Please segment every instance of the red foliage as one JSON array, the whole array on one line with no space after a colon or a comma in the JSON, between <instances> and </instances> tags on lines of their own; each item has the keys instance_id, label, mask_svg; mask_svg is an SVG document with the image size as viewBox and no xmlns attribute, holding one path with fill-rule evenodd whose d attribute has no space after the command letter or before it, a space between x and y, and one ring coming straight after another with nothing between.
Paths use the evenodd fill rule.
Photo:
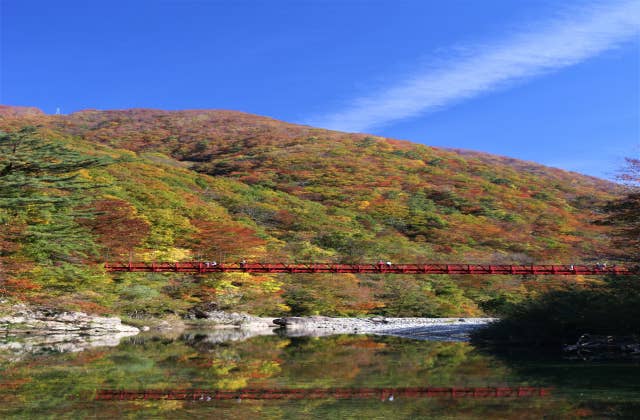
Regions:
<instances>
[{"instance_id":1,"label":"red foliage","mask_svg":"<svg viewBox=\"0 0 640 420\"><path fill-rule=\"evenodd\" d=\"M104 306L94 302L88 301L74 300L72 305L75 310L91 314L104 315L110 314L112 312Z\"/></svg>"},{"instance_id":2,"label":"red foliage","mask_svg":"<svg viewBox=\"0 0 640 420\"><path fill-rule=\"evenodd\" d=\"M0 286L0 295L3 295L18 298L16 299L30 301L29 297L35 292L41 289L41 286L27 279L19 278L6 278Z\"/></svg>"},{"instance_id":3,"label":"red foliage","mask_svg":"<svg viewBox=\"0 0 640 420\"><path fill-rule=\"evenodd\" d=\"M26 226L22 224L10 223L6 223L0 230L0 281L4 280L8 277L14 277L29 269L30 263L14 256L20 247L19 243Z\"/></svg>"},{"instance_id":4,"label":"red foliage","mask_svg":"<svg viewBox=\"0 0 640 420\"><path fill-rule=\"evenodd\" d=\"M256 236L255 232L251 229L234 222L218 222L203 220L192 220L191 224L197 228L197 232L185 240L183 244L189 247L194 251L203 257L218 258L222 260L232 258L254 257L261 252L255 249L265 244L264 240Z\"/></svg>"},{"instance_id":5,"label":"red foliage","mask_svg":"<svg viewBox=\"0 0 640 420\"><path fill-rule=\"evenodd\" d=\"M138 215L135 209L132 205L124 201L116 199L105 199L94 202L91 207L96 213L96 217L91 219L84 219L78 220L82 225L90 229L98 238L98 242L102 245L114 256L126 255L136 247L140 245L150 232L150 228L149 223Z\"/></svg>"}]
</instances>

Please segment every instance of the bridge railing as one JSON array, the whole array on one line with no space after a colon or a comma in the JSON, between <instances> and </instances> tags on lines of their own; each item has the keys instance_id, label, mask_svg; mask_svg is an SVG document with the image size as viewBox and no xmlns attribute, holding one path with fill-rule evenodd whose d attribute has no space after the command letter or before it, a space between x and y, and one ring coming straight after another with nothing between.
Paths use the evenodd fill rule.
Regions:
<instances>
[{"instance_id":1,"label":"bridge railing","mask_svg":"<svg viewBox=\"0 0 640 420\"><path fill-rule=\"evenodd\" d=\"M517 398L548 397L552 393L552 388L534 387L409 387L405 388L331 388L261 389L257 388L233 390L186 389L182 390L118 390L102 389L97 391L94 398L101 401L134 400L184 400L199 401L222 400L266 400L285 399L292 400L315 399L370 399L391 400L399 398Z\"/></svg>"},{"instance_id":2,"label":"bridge railing","mask_svg":"<svg viewBox=\"0 0 640 420\"><path fill-rule=\"evenodd\" d=\"M188 261L184 262L105 262L105 269L109 272L165 272L188 273L216 273L227 272L307 274L320 273L383 274L423 274L462 275L601 275L609 274L620 275L635 275L640 274L640 267L607 266L602 264L588 265L567 264L563 265L510 265L478 264L399 264L383 263L372 264L298 263L261 263L257 262L235 263L217 263L206 261Z\"/></svg>"}]
</instances>

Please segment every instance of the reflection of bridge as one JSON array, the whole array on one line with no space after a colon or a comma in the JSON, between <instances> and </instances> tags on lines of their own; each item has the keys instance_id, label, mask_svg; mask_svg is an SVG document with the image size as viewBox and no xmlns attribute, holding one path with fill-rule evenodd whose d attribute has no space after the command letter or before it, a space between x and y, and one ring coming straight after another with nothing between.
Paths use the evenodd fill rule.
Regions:
<instances>
[{"instance_id":1,"label":"reflection of bridge","mask_svg":"<svg viewBox=\"0 0 640 420\"><path fill-rule=\"evenodd\" d=\"M488 265L466 264L343 264L317 263L308 264L266 263L229 263L219 264L203 261L194 261L190 262L109 262L104 265L107 272L152 272L207 273L236 272L259 273L310 273L394 274L497 275L603 275L607 274L622 275L640 274L640 267L631 268L618 266L590 265Z\"/></svg>"},{"instance_id":2,"label":"reflection of bridge","mask_svg":"<svg viewBox=\"0 0 640 420\"><path fill-rule=\"evenodd\" d=\"M95 400L182 400L201 401L220 400L240 400L244 399L255 400L297 399L301 400L310 399L369 399L392 400L398 398L464 398L545 397L551 394L550 388L530 387L474 387L470 388L424 387L409 387L405 388L316 388L215 390L194 389L182 390L98 390L95 396Z\"/></svg>"}]
</instances>

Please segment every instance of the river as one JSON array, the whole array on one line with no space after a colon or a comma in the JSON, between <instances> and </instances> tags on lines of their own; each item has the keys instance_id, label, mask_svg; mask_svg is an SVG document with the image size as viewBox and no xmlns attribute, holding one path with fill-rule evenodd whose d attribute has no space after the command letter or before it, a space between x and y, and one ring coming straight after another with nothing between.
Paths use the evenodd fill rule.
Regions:
<instances>
[{"instance_id":1,"label":"river","mask_svg":"<svg viewBox=\"0 0 640 420\"><path fill-rule=\"evenodd\" d=\"M276 419L303 418L404 419L427 418L591 418L640 416L640 365L636 362L591 362L517 352L497 355L478 350L471 343L419 340L385 336L345 335L318 337L257 336L235 341L215 331L187 331L171 335L148 332L122 339L118 345L88 348L83 351L65 352L43 346L20 352L12 351L4 337L4 350L0 352L0 418L185 418Z\"/></svg>"}]
</instances>

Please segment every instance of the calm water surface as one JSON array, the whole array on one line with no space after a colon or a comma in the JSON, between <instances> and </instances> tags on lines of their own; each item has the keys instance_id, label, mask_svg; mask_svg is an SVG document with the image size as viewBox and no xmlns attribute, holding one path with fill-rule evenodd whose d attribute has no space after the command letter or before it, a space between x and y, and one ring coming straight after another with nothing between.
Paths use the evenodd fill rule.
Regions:
<instances>
[{"instance_id":1,"label":"calm water surface","mask_svg":"<svg viewBox=\"0 0 640 420\"><path fill-rule=\"evenodd\" d=\"M241 341L223 341L214 333L192 331L173 337L146 335L124 338L117 347L98 347L71 353L60 353L44 349L33 349L28 353L5 350L0 353L0 417L7 418L191 418L364 418L368 419L423 418L567 418L640 417L640 364L632 362L585 362L513 354L497 356L479 351L468 343L421 341L391 337L345 335L319 338L267 336L254 337Z\"/></svg>"}]
</instances>

